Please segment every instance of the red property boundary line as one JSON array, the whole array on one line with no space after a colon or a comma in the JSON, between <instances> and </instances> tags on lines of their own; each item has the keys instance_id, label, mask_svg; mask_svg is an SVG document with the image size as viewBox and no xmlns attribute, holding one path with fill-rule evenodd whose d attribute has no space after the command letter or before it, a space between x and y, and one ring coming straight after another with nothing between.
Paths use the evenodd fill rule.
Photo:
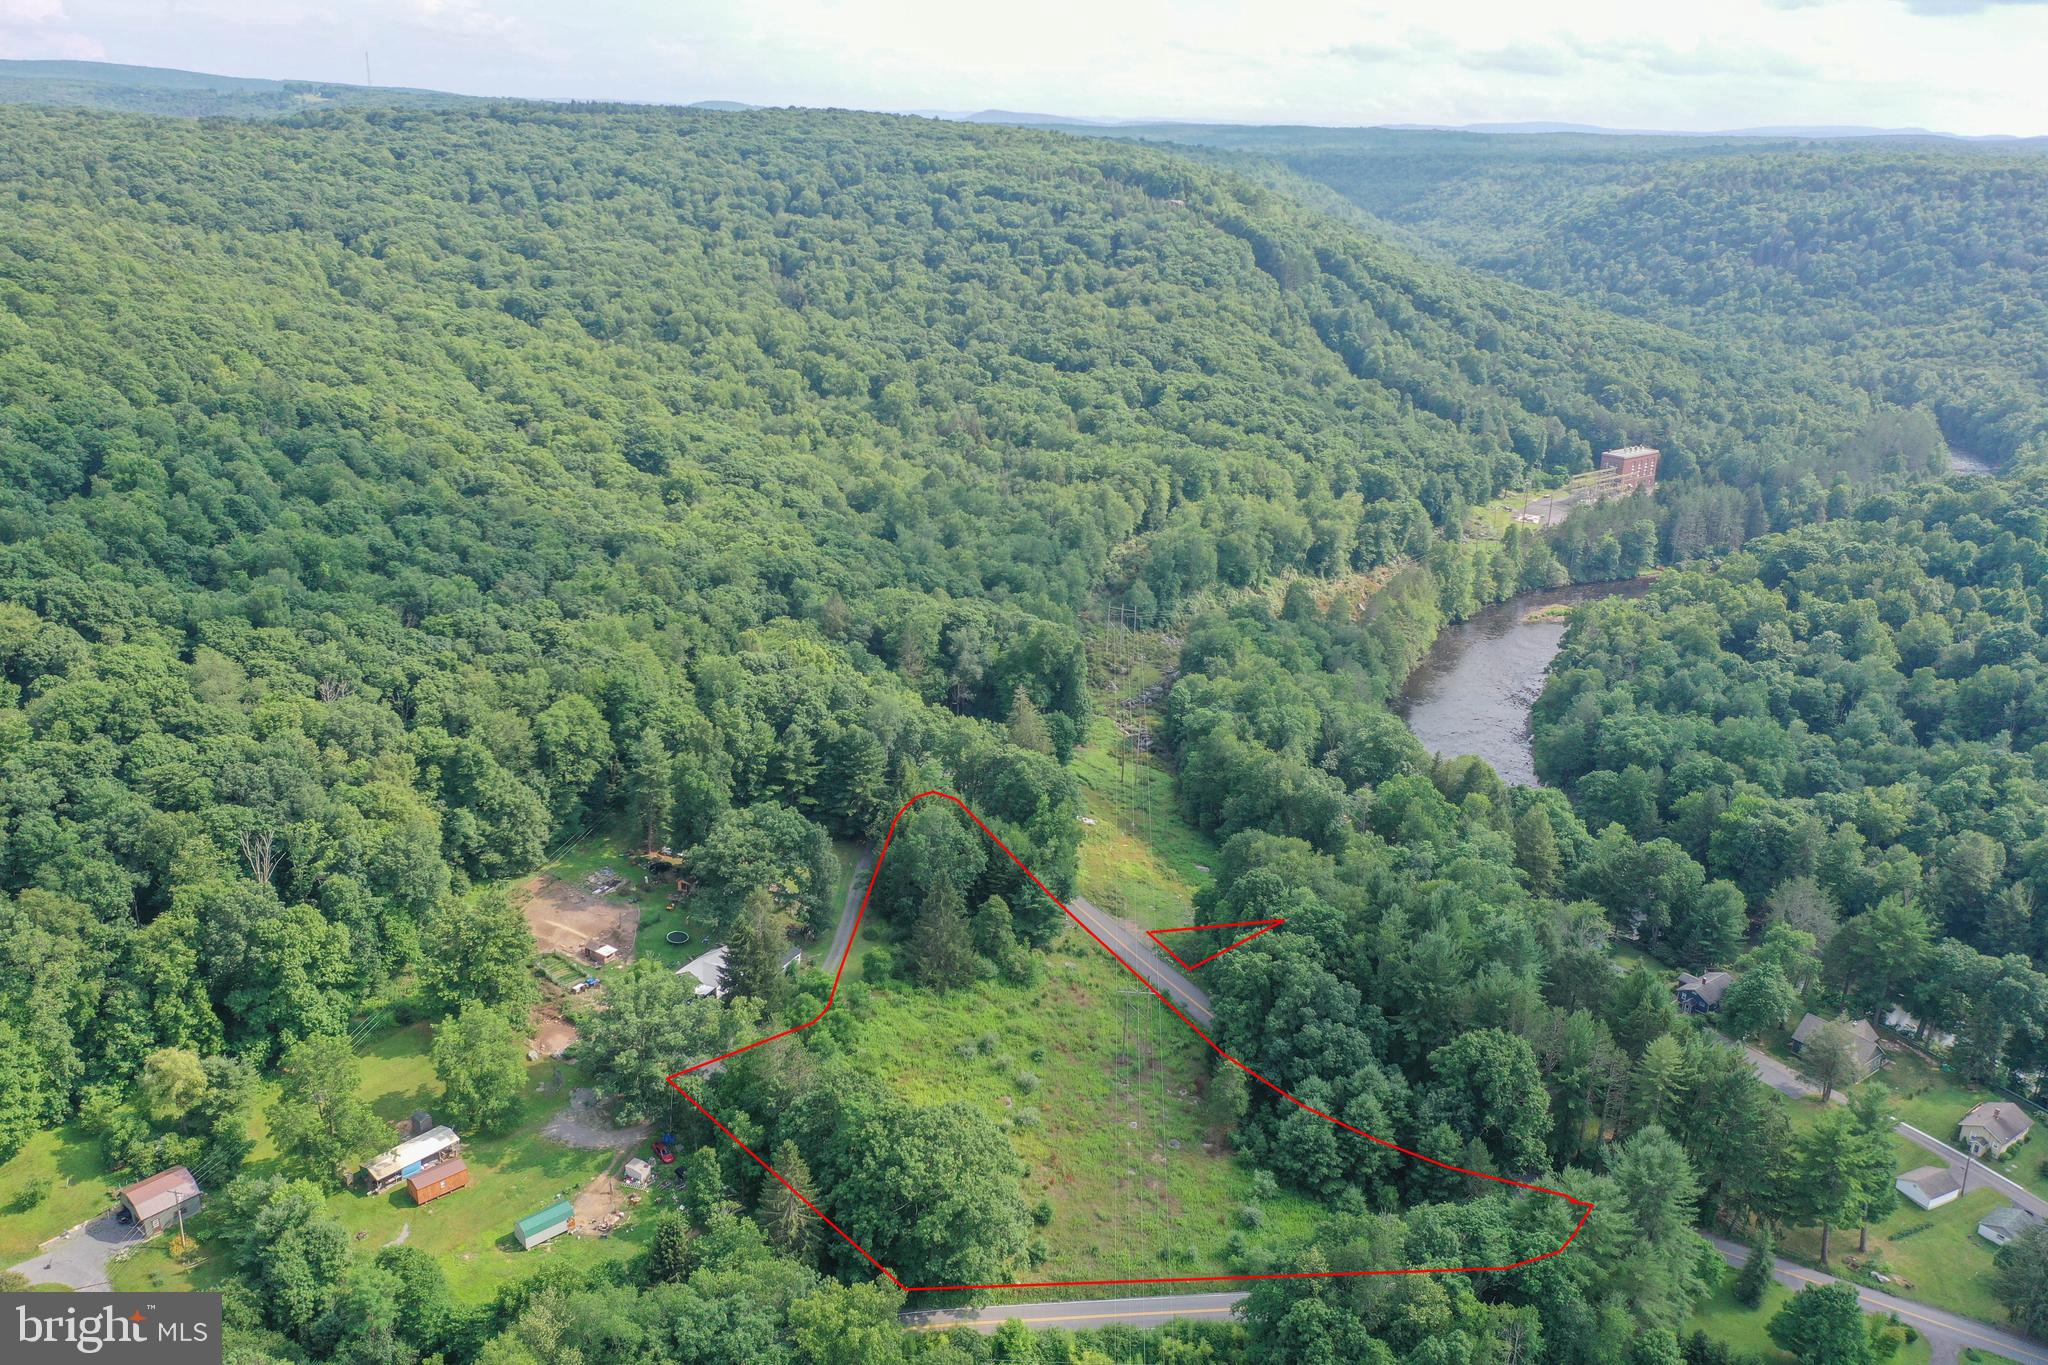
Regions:
<instances>
[{"instance_id":1,"label":"red property boundary line","mask_svg":"<svg viewBox=\"0 0 2048 1365\"><path fill-rule=\"evenodd\" d=\"M1146 937L1184 969L1192 971L1249 942L1264 933L1285 923L1283 917L1251 921L1197 925L1146 931ZM1164 941L1162 935L1228 928L1255 928L1255 931L1192 963L1187 962Z\"/></svg>"},{"instance_id":2,"label":"red property boundary line","mask_svg":"<svg viewBox=\"0 0 2048 1365\"><path fill-rule=\"evenodd\" d=\"M935 789L915 795L894 814L870 874L869 882L824 1006L811 1020L694 1064L668 1076L666 1081L720 1132L808 1208L902 1292L1071 1288L1134 1285L1183 1284L1413 1274L1498 1272L1512 1270L1561 1254L1582 1230L1595 1205L1547 1187L1463 1168L1425 1155L1361 1130L1300 1100L1225 1051L1143 975L1076 917L959 797ZM1449 1171L1561 1199L1583 1210L1576 1224L1557 1248L1505 1265L1477 1267L1417 1267L1388 1269L950 1285L906 1285L679 1084L678 1079L815 1025L831 1010L839 983L898 823L912 807L932 796L956 805L1022 872L1052 902L1224 1060L1296 1107L1380 1146Z\"/></svg>"}]
</instances>

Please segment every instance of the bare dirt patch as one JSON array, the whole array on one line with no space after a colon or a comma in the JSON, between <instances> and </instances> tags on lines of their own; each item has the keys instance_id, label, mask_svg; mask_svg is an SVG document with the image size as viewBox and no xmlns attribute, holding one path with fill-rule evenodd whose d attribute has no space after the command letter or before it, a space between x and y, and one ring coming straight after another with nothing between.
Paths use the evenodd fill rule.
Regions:
<instances>
[{"instance_id":1,"label":"bare dirt patch","mask_svg":"<svg viewBox=\"0 0 2048 1365\"><path fill-rule=\"evenodd\" d=\"M569 1044L575 1041L578 1035L575 1027L562 1013L558 1006L551 1004L540 1007L534 1018L534 1031L529 1048L544 1058L558 1057Z\"/></svg>"},{"instance_id":2,"label":"bare dirt patch","mask_svg":"<svg viewBox=\"0 0 2048 1365\"><path fill-rule=\"evenodd\" d=\"M540 952L559 951L578 963L589 963L583 952L584 946L608 943L620 950L616 961L631 961L640 918L639 906L620 895L598 896L580 884L559 879L548 873L541 873L519 885L514 896L522 899L522 910Z\"/></svg>"},{"instance_id":3,"label":"bare dirt patch","mask_svg":"<svg viewBox=\"0 0 2048 1365\"><path fill-rule=\"evenodd\" d=\"M584 1236L608 1236L625 1218L638 1192L616 1177L619 1158L614 1158L612 1166L573 1196L575 1231Z\"/></svg>"},{"instance_id":4,"label":"bare dirt patch","mask_svg":"<svg viewBox=\"0 0 2048 1365\"><path fill-rule=\"evenodd\" d=\"M598 1106L591 1091L579 1088L573 1091L570 1105L556 1113L542 1128L545 1136L569 1146L588 1149L623 1149L646 1143L653 1133L652 1123L615 1127Z\"/></svg>"}]
</instances>

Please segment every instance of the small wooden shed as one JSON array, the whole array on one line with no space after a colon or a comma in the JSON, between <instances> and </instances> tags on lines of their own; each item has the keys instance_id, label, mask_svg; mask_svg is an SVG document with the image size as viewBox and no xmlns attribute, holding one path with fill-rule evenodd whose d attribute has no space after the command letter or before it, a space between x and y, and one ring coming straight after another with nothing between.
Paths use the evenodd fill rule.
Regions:
<instances>
[{"instance_id":1,"label":"small wooden shed","mask_svg":"<svg viewBox=\"0 0 2048 1365\"><path fill-rule=\"evenodd\" d=\"M570 1230L574 1225L574 1205L568 1201L563 1201L518 1221L515 1226L515 1236L523 1249L530 1249Z\"/></svg>"},{"instance_id":2,"label":"small wooden shed","mask_svg":"<svg viewBox=\"0 0 2048 1365\"><path fill-rule=\"evenodd\" d=\"M461 1158L454 1158L424 1169L407 1179L407 1185L416 1206L421 1205L469 1185L470 1179L466 1164Z\"/></svg>"}]
</instances>

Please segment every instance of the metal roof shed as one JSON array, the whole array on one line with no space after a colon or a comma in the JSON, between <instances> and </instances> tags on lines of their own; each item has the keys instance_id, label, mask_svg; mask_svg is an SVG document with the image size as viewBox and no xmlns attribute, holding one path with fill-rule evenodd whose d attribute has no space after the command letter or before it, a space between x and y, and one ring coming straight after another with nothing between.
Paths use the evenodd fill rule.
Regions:
<instances>
[{"instance_id":1,"label":"metal roof shed","mask_svg":"<svg viewBox=\"0 0 2048 1365\"><path fill-rule=\"evenodd\" d=\"M520 1220L515 1225L515 1236L523 1249L530 1249L570 1230L574 1226L573 1203L563 1201Z\"/></svg>"}]
</instances>

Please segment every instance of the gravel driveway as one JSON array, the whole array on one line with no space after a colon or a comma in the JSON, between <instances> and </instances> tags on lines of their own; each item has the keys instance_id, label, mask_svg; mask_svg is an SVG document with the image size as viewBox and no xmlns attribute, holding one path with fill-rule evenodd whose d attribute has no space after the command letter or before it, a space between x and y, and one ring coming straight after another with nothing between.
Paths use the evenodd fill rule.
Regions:
<instances>
[{"instance_id":1,"label":"gravel driveway","mask_svg":"<svg viewBox=\"0 0 2048 1365\"><path fill-rule=\"evenodd\" d=\"M145 1240L133 1226L120 1225L111 1211L43 1247L35 1256L9 1268L25 1276L31 1284L59 1283L77 1290L104 1290L109 1288L106 1267L117 1253L140 1245Z\"/></svg>"}]
</instances>

